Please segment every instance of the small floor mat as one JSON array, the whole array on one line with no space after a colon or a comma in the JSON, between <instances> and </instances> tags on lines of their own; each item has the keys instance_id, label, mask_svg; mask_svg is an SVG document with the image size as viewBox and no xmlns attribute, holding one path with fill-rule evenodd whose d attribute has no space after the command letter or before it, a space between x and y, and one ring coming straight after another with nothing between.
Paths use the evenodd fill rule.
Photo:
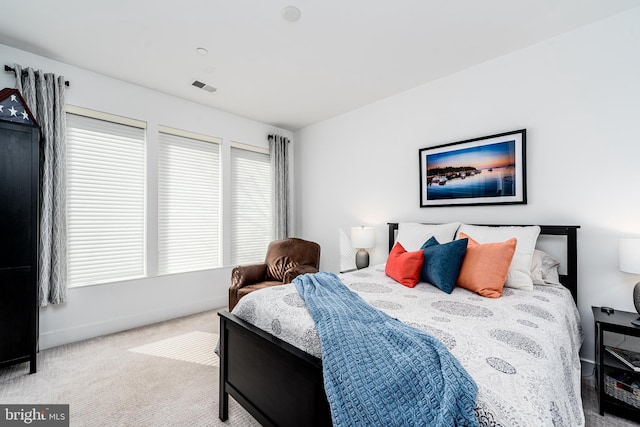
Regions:
<instances>
[{"instance_id":1,"label":"small floor mat","mask_svg":"<svg viewBox=\"0 0 640 427\"><path fill-rule=\"evenodd\" d=\"M218 340L218 335L214 333L195 331L130 349L128 351L160 357L212 366L219 366L219 359L214 350Z\"/></svg>"}]
</instances>

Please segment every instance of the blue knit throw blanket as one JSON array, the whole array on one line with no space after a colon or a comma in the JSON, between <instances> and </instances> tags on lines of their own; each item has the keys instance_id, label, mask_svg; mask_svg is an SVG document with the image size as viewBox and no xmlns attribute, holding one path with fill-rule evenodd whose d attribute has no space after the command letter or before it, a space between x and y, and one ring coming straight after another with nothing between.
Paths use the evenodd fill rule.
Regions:
<instances>
[{"instance_id":1,"label":"blue knit throw blanket","mask_svg":"<svg viewBox=\"0 0 640 427\"><path fill-rule=\"evenodd\" d=\"M478 422L474 414L474 408L477 386L467 372L441 342L427 333L407 325L374 308L346 287L334 273L321 272L296 277L294 283L314 321L321 341L324 383L334 426L477 426Z\"/></svg>"}]
</instances>

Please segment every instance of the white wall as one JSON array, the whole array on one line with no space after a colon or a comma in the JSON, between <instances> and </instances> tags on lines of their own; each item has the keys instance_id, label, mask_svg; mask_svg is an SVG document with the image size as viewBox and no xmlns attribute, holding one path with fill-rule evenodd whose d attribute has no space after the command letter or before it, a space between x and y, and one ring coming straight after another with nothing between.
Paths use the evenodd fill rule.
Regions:
<instances>
[{"instance_id":1,"label":"white wall","mask_svg":"<svg viewBox=\"0 0 640 427\"><path fill-rule=\"evenodd\" d=\"M147 238L150 255L148 269L153 276L143 279L85 287L69 288L68 303L40 309L40 349L66 343L227 305L230 268L221 268L189 273L159 276L153 274L157 269L157 258L153 248L157 248L157 212L156 169L157 125L163 125L222 138L223 201L223 228L224 264L230 263L230 242L225 237L230 235L229 170L229 154L230 140L261 147L268 147L267 136L271 132L293 138L290 132L118 80L6 46L0 44L0 62L7 65L19 64L64 76L71 83L66 92L66 102L70 104L145 121L148 123L147 140L148 190L147 207ZM14 75L3 71L0 75L0 87L15 87ZM185 86L185 91L198 89Z\"/></svg>"},{"instance_id":2,"label":"white wall","mask_svg":"<svg viewBox=\"0 0 640 427\"><path fill-rule=\"evenodd\" d=\"M579 280L579 305L585 336L582 352L584 359L593 359L593 330L592 305L605 305L634 312L631 295L633 285L640 277L618 272L617 237L623 235L640 235L640 192L638 175L640 152L640 7L520 51L499 58L329 120L296 131L296 164L299 171L296 210L299 234L322 244L322 269L336 271L339 267L339 242L337 230L360 224L379 226L377 245L372 254L372 262L384 261L387 253L386 221L395 221L503 223L576 224L582 227L578 232ZM418 149L521 128L527 128L528 205L419 208Z\"/></svg>"}]
</instances>

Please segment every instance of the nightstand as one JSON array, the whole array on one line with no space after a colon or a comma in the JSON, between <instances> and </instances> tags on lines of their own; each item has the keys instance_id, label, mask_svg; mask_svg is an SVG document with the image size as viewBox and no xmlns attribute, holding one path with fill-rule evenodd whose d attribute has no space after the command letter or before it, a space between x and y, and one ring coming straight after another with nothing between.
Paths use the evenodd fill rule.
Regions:
<instances>
[{"instance_id":1,"label":"nightstand","mask_svg":"<svg viewBox=\"0 0 640 427\"><path fill-rule=\"evenodd\" d=\"M610 314L601 311L601 307L592 307L595 326L595 353L596 385L598 397L600 415L604 415L605 410L616 415L630 416L636 419L640 416L640 400L635 400L633 391L626 391L623 383L615 380L626 373L630 376L633 371L609 353L605 348L605 344L612 344L606 340L606 333L614 333L629 336L640 337L640 327L632 325L631 321L639 318L638 313L634 313L618 310ZM640 347L632 349L640 353ZM623 399L633 402L628 404ZM640 373L635 373L639 377Z\"/></svg>"}]
</instances>

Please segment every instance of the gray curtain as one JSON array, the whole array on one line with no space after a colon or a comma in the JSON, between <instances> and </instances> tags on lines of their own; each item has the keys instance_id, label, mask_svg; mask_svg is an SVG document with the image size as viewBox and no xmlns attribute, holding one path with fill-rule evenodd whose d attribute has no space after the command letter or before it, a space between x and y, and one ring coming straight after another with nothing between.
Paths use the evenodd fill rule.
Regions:
<instances>
[{"instance_id":1,"label":"gray curtain","mask_svg":"<svg viewBox=\"0 0 640 427\"><path fill-rule=\"evenodd\" d=\"M65 302L67 297L66 273L66 122L64 102L65 82L62 76L58 77L28 68L24 69L19 65L15 64L17 88L22 95L38 123L41 135L41 172L39 258L39 305L43 306Z\"/></svg>"},{"instance_id":2,"label":"gray curtain","mask_svg":"<svg viewBox=\"0 0 640 427\"><path fill-rule=\"evenodd\" d=\"M277 135L268 135L269 147L274 190L273 197L274 239L281 239L289 237L289 224L290 220L289 211L289 178L288 155L288 149L289 139L285 137Z\"/></svg>"}]
</instances>

